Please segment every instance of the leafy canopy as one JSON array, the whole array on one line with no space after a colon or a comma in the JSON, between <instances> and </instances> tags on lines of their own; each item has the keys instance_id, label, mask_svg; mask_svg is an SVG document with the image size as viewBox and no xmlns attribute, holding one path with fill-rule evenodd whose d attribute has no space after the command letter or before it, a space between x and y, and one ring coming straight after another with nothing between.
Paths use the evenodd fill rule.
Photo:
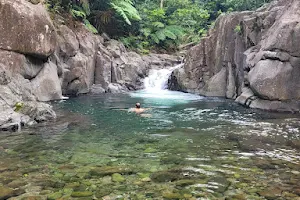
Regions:
<instances>
[{"instance_id":1,"label":"leafy canopy","mask_svg":"<svg viewBox=\"0 0 300 200\"><path fill-rule=\"evenodd\" d=\"M106 33L112 37L121 40L127 47L135 49L146 54L150 50L162 50L169 51L175 50L181 45L195 43L199 41L201 37L205 36L208 29L217 17L222 13L227 12L247 10L253 10L272 0L46 0L46 5L49 11L57 14L70 13L74 18L83 22L89 31L96 33ZM238 26L235 31L240 32Z\"/></svg>"}]
</instances>

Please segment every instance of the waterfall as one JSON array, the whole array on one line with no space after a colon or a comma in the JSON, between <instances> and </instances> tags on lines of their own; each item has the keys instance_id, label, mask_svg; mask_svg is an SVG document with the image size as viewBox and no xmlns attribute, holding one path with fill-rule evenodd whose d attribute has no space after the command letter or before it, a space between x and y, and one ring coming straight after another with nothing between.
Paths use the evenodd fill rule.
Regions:
<instances>
[{"instance_id":1,"label":"waterfall","mask_svg":"<svg viewBox=\"0 0 300 200\"><path fill-rule=\"evenodd\" d=\"M143 102L152 106L157 105L164 106L168 106L178 104L186 103L190 101L197 101L203 98L202 96L191 94L185 93L177 91L171 91L167 89L168 81L171 74L174 70L183 66L183 64L180 64L173 67L162 69L155 70L153 69L149 71L149 76L144 79L144 87L145 89L132 92L130 94L131 97L139 98L143 98L142 104Z\"/></svg>"},{"instance_id":2,"label":"waterfall","mask_svg":"<svg viewBox=\"0 0 300 200\"><path fill-rule=\"evenodd\" d=\"M183 66L183 63L170 68L161 69L155 70L154 69L150 70L149 75L149 76L144 79L144 84L145 90L151 91L152 90L158 91L159 90L163 90L167 89L167 86L168 80L171 74L174 70Z\"/></svg>"}]
</instances>

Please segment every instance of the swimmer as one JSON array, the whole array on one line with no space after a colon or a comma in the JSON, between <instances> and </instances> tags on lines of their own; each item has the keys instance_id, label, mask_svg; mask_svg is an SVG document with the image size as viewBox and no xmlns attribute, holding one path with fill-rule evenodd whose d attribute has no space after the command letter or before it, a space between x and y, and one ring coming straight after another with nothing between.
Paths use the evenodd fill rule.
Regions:
<instances>
[{"instance_id":1,"label":"swimmer","mask_svg":"<svg viewBox=\"0 0 300 200\"><path fill-rule=\"evenodd\" d=\"M127 111L130 112L135 112L137 114L141 114L146 115L142 113L144 113L144 112L152 108L141 108L141 104L140 103L136 103L135 108L131 108Z\"/></svg>"}]
</instances>

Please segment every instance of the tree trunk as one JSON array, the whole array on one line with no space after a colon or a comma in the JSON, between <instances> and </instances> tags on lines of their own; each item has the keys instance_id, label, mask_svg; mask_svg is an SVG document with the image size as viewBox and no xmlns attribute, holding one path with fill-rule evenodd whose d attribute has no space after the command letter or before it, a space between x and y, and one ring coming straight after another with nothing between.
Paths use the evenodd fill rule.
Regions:
<instances>
[{"instance_id":1,"label":"tree trunk","mask_svg":"<svg viewBox=\"0 0 300 200\"><path fill-rule=\"evenodd\" d=\"M160 0L160 7L162 10L163 6L164 0Z\"/></svg>"}]
</instances>

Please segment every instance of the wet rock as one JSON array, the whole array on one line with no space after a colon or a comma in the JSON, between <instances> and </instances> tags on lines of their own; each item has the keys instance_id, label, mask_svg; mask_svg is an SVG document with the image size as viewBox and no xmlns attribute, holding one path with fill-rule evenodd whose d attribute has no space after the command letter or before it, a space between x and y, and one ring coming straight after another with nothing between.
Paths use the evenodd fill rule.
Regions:
<instances>
[{"instance_id":1,"label":"wet rock","mask_svg":"<svg viewBox=\"0 0 300 200\"><path fill-rule=\"evenodd\" d=\"M126 181L126 180L122 175L118 173L114 173L113 175L112 173L112 181L115 182L121 183Z\"/></svg>"},{"instance_id":2,"label":"wet rock","mask_svg":"<svg viewBox=\"0 0 300 200\"><path fill-rule=\"evenodd\" d=\"M178 174L173 172L163 171L159 171L161 172L156 172L151 175L151 179L155 182L171 182L179 179L180 178Z\"/></svg>"},{"instance_id":3,"label":"wet rock","mask_svg":"<svg viewBox=\"0 0 300 200\"><path fill-rule=\"evenodd\" d=\"M56 200L62 197L63 195L64 194L60 191L61 192L56 192L48 195L47 198L49 200Z\"/></svg>"},{"instance_id":4,"label":"wet rock","mask_svg":"<svg viewBox=\"0 0 300 200\"><path fill-rule=\"evenodd\" d=\"M263 169L276 169L276 166L270 162L270 160L259 159L255 159L255 160L254 162L257 167Z\"/></svg>"},{"instance_id":5,"label":"wet rock","mask_svg":"<svg viewBox=\"0 0 300 200\"><path fill-rule=\"evenodd\" d=\"M178 193L176 193L165 191L167 192L163 192L162 195L165 199L174 199L179 200L180 199L184 199L184 196Z\"/></svg>"},{"instance_id":6,"label":"wet rock","mask_svg":"<svg viewBox=\"0 0 300 200\"><path fill-rule=\"evenodd\" d=\"M112 193L113 191L112 185L105 185L103 186L99 189L96 191L95 195L97 198L101 198L108 195Z\"/></svg>"},{"instance_id":7,"label":"wet rock","mask_svg":"<svg viewBox=\"0 0 300 200\"><path fill-rule=\"evenodd\" d=\"M277 199L278 198L282 196L282 189L281 189L278 187L270 187L268 188L267 188L257 193L259 194L259 195L264 197L269 200Z\"/></svg>"},{"instance_id":8,"label":"wet rock","mask_svg":"<svg viewBox=\"0 0 300 200\"><path fill-rule=\"evenodd\" d=\"M192 185L197 183L197 181L196 180L186 179L182 179L184 180L180 180L175 182L176 186L184 187L187 186Z\"/></svg>"},{"instance_id":9,"label":"wet rock","mask_svg":"<svg viewBox=\"0 0 300 200\"><path fill-rule=\"evenodd\" d=\"M93 195L93 192L89 191L83 191L79 192L72 192L71 196L74 197L88 197Z\"/></svg>"},{"instance_id":10,"label":"wet rock","mask_svg":"<svg viewBox=\"0 0 300 200\"><path fill-rule=\"evenodd\" d=\"M287 145L297 149L300 149L300 140L290 140L292 141L288 141L287 144Z\"/></svg>"},{"instance_id":11,"label":"wet rock","mask_svg":"<svg viewBox=\"0 0 300 200\"><path fill-rule=\"evenodd\" d=\"M25 186L27 183L23 180L14 180L6 185L9 187L12 188L19 188Z\"/></svg>"},{"instance_id":12,"label":"wet rock","mask_svg":"<svg viewBox=\"0 0 300 200\"><path fill-rule=\"evenodd\" d=\"M230 184L230 182L225 178L227 177L219 176L218 177L214 177L210 179L209 180L208 184L216 185L218 187L214 188L215 193L216 192L221 193L225 192L228 188Z\"/></svg>"},{"instance_id":13,"label":"wet rock","mask_svg":"<svg viewBox=\"0 0 300 200\"><path fill-rule=\"evenodd\" d=\"M46 200L46 198L42 196L29 196L21 198L21 200Z\"/></svg>"},{"instance_id":14,"label":"wet rock","mask_svg":"<svg viewBox=\"0 0 300 200\"><path fill-rule=\"evenodd\" d=\"M14 196L16 195L14 190L8 187L2 186L0 186L0 200L4 200Z\"/></svg>"},{"instance_id":15,"label":"wet rock","mask_svg":"<svg viewBox=\"0 0 300 200\"><path fill-rule=\"evenodd\" d=\"M103 167L99 167L92 169L91 168L90 175L95 176L104 176L111 175L116 173L121 174L131 174L135 173L135 171L129 167L109 166L105 166Z\"/></svg>"},{"instance_id":16,"label":"wet rock","mask_svg":"<svg viewBox=\"0 0 300 200\"><path fill-rule=\"evenodd\" d=\"M144 182L151 182L151 178L149 177L144 177L146 178L142 178L141 181Z\"/></svg>"}]
</instances>

